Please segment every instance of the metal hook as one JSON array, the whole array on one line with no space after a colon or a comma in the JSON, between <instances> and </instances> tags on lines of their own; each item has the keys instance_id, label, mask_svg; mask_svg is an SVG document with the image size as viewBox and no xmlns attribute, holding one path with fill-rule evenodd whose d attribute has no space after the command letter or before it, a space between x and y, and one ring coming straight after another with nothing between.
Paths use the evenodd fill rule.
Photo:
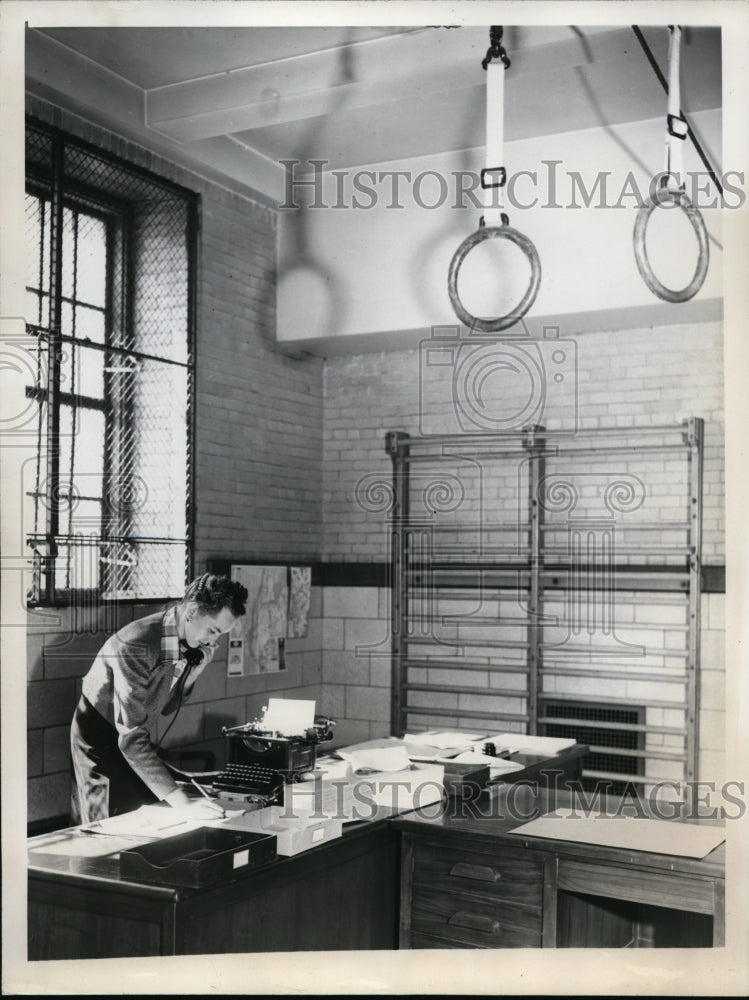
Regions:
<instances>
[{"instance_id":1,"label":"metal hook","mask_svg":"<svg viewBox=\"0 0 749 1000\"><path fill-rule=\"evenodd\" d=\"M501 59L506 69L510 67L511 63L504 48L502 47L501 42L503 34L503 28L500 26L492 26L490 29L490 45L485 57L482 61L482 67L486 70L489 63L494 59Z\"/></svg>"}]
</instances>

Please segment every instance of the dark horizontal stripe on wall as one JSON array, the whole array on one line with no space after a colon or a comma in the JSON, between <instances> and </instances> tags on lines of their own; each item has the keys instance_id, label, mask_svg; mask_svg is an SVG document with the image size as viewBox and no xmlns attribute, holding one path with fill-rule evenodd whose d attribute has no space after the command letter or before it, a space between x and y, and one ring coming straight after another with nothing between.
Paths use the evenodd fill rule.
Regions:
<instances>
[{"instance_id":1,"label":"dark horizontal stripe on wall","mask_svg":"<svg viewBox=\"0 0 749 1000\"><path fill-rule=\"evenodd\" d=\"M706 593L720 593L725 594L726 590L725 571L725 566L702 566L702 590Z\"/></svg>"},{"instance_id":2,"label":"dark horizontal stripe on wall","mask_svg":"<svg viewBox=\"0 0 749 1000\"><path fill-rule=\"evenodd\" d=\"M372 587L389 587L389 563L336 563L312 562L303 558L298 560L289 559L281 560L259 557L236 557L232 559L211 558L206 561L206 571L217 574L230 575L232 565L294 566L311 566L311 582L313 586Z\"/></svg>"},{"instance_id":3,"label":"dark horizontal stripe on wall","mask_svg":"<svg viewBox=\"0 0 749 1000\"><path fill-rule=\"evenodd\" d=\"M388 587L390 583L390 563L321 563L312 569L312 582L324 586L381 587Z\"/></svg>"},{"instance_id":4,"label":"dark horizontal stripe on wall","mask_svg":"<svg viewBox=\"0 0 749 1000\"><path fill-rule=\"evenodd\" d=\"M208 559L206 567L209 572L229 575L232 565L254 565L285 566L290 565L311 566L313 586L368 587L386 587L390 585L390 568L388 563L311 562L307 560L277 560L253 557L232 559L216 558ZM725 593L725 566L702 566L702 590L706 593ZM637 574L643 577L651 575L656 582L659 576L674 573L674 567L662 566L631 566L619 578L620 589L627 589L625 583L626 575ZM507 586L517 585L517 573L528 573L523 568L497 565L493 567L481 567L486 582L492 573L507 573ZM557 587L563 587L561 576L569 568L562 566L547 566L546 573L560 573L560 580L556 582ZM468 569L478 573L476 565L457 566L452 567L459 570ZM647 582L641 580L634 589L648 590ZM662 585L651 587L657 590L665 589ZM586 566L578 571L585 575ZM550 589L555 588L552 581Z\"/></svg>"}]
</instances>

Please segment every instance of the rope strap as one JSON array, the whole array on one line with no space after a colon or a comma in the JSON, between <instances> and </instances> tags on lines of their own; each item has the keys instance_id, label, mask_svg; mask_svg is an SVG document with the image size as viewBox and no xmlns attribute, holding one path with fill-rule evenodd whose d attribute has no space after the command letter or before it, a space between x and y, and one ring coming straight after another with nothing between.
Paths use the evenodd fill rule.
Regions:
<instances>
[{"instance_id":1,"label":"rope strap","mask_svg":"<svg viewBox=\"0 0 749 1000\"><path fill-rule=\"evenodd\" d=\"M506 180L503 149L504 141L504 82L505 68L502 63L491 62L487 67L486 106L486 143L485 166L481 174L481 183L484 194L484 221L488 226L502 225L504 204L503 191Z\"/></svg>"},{"instance_id":2,"label":"rope strap","mask_svg":"<svg viewBox=\"0 0 749 1000\"><path fill-rule=\"evenodd\" d=\"M680 26L670 26L668 99L667 106L667 127L665 169L670 189L684 189L683 142L687 136L688 131L687 122L680 114L680 50L681 30Z\"/></svg>"},{"instance_id":3,"label":"rope strap","mask_svg":"<svg viewBox=\"0 0 749 1000\"><path fill-rule=\"evenodd\" d=\"M680 112L680 50L681 28L677 26L669 26L670 35L669 56L669 74L667 112L666 157L664 174L656 191L638 210L633 234L635 258L641 276L649 289L663 300L675 303L687 301L699 291L705 279L709 264L709 246L705 224L701 214L686 195L683 170L683 142L689 132L687 122ZM689 220L698 241L698 257L694 273L690 282L683 289L671 289L661 283L652 270L647 252L646 243L647 227L651 216L656 207L680 207Z\"/></svg>"},{"instance_id":4,"label":"rope strap","mask_svg":"<svg viewBox=\"0 0 749 1000\"><path fill-rule=\"evenodd\" d=\"M448 276L448 292L453 309L458 318L474 332L497 332L508 328L520 320L534 302L539 288L541 272L540 262L534 245L526 236L509 226L509 220L504 211L504 187L506 183L506 169L504 165L504 75L511 62L501 44L502 27L491 27L490 32L490 47L481 65L487 71L486 90L486 140L485 165L481 172L481 186L484 193L484 215L480 218L479 228L461 243L451 261ZM481 319L472 315L463 305L458 292L458 275L463 261L472 248L487 239L506 239L520 248L525 254L531 266L531 278L527 289L519 304L505 316Z\"/></svg>"}]
</instances>

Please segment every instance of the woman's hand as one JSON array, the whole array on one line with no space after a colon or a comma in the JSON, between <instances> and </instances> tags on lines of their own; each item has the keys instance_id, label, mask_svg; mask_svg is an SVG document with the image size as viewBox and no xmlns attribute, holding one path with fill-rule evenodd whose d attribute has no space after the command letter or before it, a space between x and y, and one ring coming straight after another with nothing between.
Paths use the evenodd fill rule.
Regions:
<instances>
[{"instance_id":1,"label":"woman's hand","mask_svg":"<svg viewBox=\"0 0 749 1000\"><path fill-rule=\"evenodd\" d=\"M219 804L207 799L197 799L192 800L189 808L190 816L200 819L218 819L225 818L226 814L224 810Z\"/></svg>"},{"instance_id":2,"label":"woman's hand","mask_svg":"<svg viewBox=\"0 0 749 1000\"><path fill-rule=\"evenodd\" d=\"M180 808L187 808L191 818L200 819L216 819L225 817L225 810L218 804L206 798L196 799L188 795L183 789L178 787L163 800L170 806Z\"/></svg>"}]
</instances>

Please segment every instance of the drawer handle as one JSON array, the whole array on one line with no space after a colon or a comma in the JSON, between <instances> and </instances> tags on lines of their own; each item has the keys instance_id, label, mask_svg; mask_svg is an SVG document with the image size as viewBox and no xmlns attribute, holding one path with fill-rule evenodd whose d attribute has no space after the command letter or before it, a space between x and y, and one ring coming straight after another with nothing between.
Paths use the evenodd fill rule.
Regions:
<instances>
[{"instance_id":1,"label":"drawer handle","mask_svg":"<svg viewBox=\"0 0 749 1000\"><path fill-rule=\"evenodd\" d=\"M449 918L447 922L449 925L456 926L491 934L496 936L501 931L501 926L499 922L489 916L462 911L458 911Z\"/></svg>"},{"instance_id":2,"label":"drawer handle","mask_svg":"<svg viewBox=\"0 0 749 1000\"><path fill-rule=\"evenodd\" d=\"M451 869L449 874L453 876L467 878L487 882L498 882L501 878L501 873L490 866L482 866L465 863L457 863Z\"/></svg>"}]
</instances>

